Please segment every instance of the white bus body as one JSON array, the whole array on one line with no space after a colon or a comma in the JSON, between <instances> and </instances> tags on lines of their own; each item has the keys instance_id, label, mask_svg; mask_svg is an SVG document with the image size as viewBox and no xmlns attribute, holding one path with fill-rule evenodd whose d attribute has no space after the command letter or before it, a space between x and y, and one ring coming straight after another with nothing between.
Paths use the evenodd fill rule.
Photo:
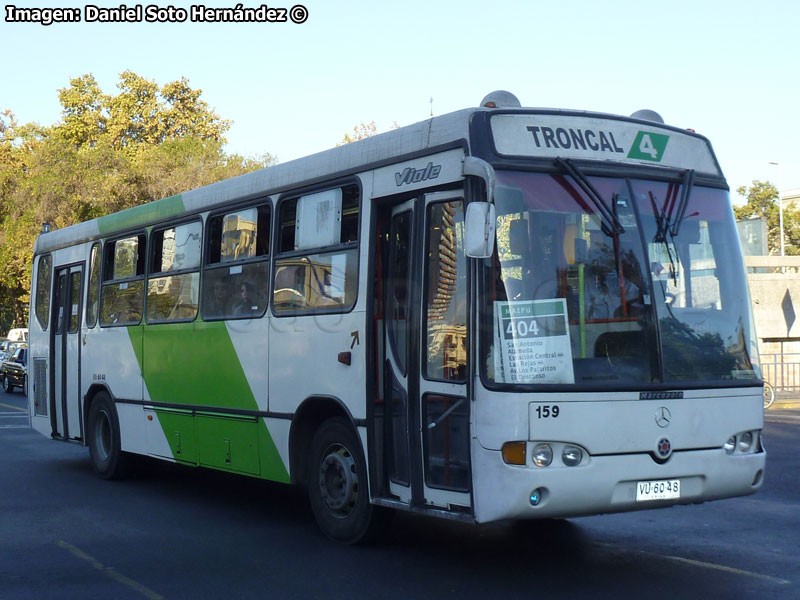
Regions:
<instances>
[{"instance_id":1,"label":"white bus body","mask_svg":"<svg viewBox=\"0 0 800 600\"><path fill-rule=\"evenodd\" d=\"M763 480L761 383L742 262L724 179L706 138L652 121L591 113L502 107L464 110L40 236L35 246L29 331L32 426L48 437L89 446L93 467L104 478L120 477L131 453L308 486L314 515L327 536L351 543L364 538L387 506L472 522L592 514L669 506L753 493ZM467 257L464 207L488 205L486 228L490 258Z\"/></svg>"}]
</instances>

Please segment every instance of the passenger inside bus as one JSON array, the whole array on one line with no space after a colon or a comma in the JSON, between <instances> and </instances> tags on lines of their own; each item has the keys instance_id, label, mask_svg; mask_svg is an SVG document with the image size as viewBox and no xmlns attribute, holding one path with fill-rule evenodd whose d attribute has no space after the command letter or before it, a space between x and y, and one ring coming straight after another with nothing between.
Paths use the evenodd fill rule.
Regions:
<instances>
[{"instance_id":1,"label":"passenger inside bus","mask_svg":"<svg viewBox=\"0 0 800 600\"><path fill-rule=\"evenodd\" d=\"M226 278L219 278L214 281L212 288L213 291L212 296L205 299L206 303L203 310L204 315L211 316L221 316L227 314L228 294L228 287L226 283Z\"/></svg>"},{"instance_id":2,"label":"passenger inside bus","mask_svg":"<svg viewBox=\"0 0 800 600\"><path fill-rule=\"evenodd\" d=\"M623 285L620 292L624 292L624 300L615 311L614 317L638 317L642 315L646 303L646 298L644 293L645 285L643 282L642 274L637 260L632 254L622 258Z\"/></svg>"},{"instance_id":3,"label":"passenger inside bus","mask_svg":"<svg viewBox=\"0 0 800 600\"><path fill-rule=\"evenodd\" d=\"M236 316L253 315L261 312L259 299L257 298L252 286L250 283L245 281L239 287L240 291L240 295L233 306L232 313Z\"/></svg>"},{"instance_id":4,"label":"passenger inside bus","mask_svg":"<svg viewBox=\"0 0 800 600\"><path fill-rule=\"evenodd\" d=\"M509 250L512 255L519 255L519 259L515 261L520 277L512 275L504 278L504 293L508 301L535 300L559 297L561 275L564 271L563 238L559 231L555 216L540 214L532 224L528 219L522 218L509 221Z\"/></svg>"}]
</instances>

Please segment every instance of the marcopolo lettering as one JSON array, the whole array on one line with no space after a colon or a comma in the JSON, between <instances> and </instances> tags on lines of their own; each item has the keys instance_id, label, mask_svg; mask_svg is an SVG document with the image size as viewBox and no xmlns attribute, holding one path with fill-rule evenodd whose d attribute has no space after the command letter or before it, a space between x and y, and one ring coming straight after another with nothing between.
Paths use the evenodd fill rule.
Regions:
<instances>
[{"instance_id":1,"label":"marcopolo lettering","mask_svg":"<svg viewBox=\"0 0 800 600\"><path fill-rule=\"evenodd\" d=\"M676 399L680 399L684 398L684 391L665 391L663 392L640 392L640 400L655 400Z\"/></svg>"},{"instance_id":2,"label":"marcopolo lettering","mask_svg":"<svg viewBox=\"0 0 800 600\"><path fill-rule=\"evenodd\" d=\"M441 171L441 165L434 165L430 161L424 169L417 169L410 167L405 168L402 172L395 173L395 180L398 187L405 184L417 183L431 179L437 179Z\"/></svg>"},{"instance_id":3,"label":"marcopolo lettering","mask_svg":"<svg viewBox=\"0 0 800 600\"><path fill-rule=\"evenodd\" d=\"M527 130L531 133L537 148L571 149L579 149L600 152L624 153L624 149L618 145L611 131L597 131L590 129L580 129L560 127L556 128L533 126L528 126Z\"/></svg>"}]
</instances>

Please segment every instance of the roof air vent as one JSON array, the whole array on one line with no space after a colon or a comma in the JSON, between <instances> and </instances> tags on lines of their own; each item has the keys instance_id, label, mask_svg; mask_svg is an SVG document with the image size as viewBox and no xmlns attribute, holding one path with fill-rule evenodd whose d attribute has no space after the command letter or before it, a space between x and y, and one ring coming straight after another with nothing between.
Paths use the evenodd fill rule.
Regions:
<instances>
[{"instance_id":1,"label":"roof air vent","mask_svg":"<svg viewBox=\"0 0 800 600\"><path fill-rule=\"evenodd\" d=\"M664 120L657 112L647 109L638 110L630 116L634 118L656 122L664 125Z\"/></svg>"},{"instance_id":2,"label":"roof air vent","mask_svg":"<svg viewBox=\"0 0 800 600\"><path fill-rule=\"evenodd\" d=\"M496 90L485 96L480 105L481 107L494 108L503 108L508 107L517 108L521 107L521 103L515 95L507 91L501 90Z\"/></svg>"}]
</instances>

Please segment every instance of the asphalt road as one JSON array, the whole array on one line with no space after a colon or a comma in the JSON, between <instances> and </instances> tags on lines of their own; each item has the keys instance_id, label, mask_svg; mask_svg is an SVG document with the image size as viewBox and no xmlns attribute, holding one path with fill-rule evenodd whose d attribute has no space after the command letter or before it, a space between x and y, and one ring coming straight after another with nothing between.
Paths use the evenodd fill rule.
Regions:
<instances>
[{"instance_id":1,"label":"asphalt road","mask_svg":"<svg viewBox=\"0 0 800 600\"><path fill-rule=\"evenodd\" d=\"M0 393L0 599L95 598L102 599L331 598L482 598L605 598L800 599L800 480L797 476L797 443L800 439L800 408L786 407L768 411L766 430L768 461L765 485L756 495L698 505L519 526L500 524L478 527L400 514L382 543L365 547L346 547L327 541L317 530L303 494L295 488L206 471L148 462L132 479L109 483L93 477L86 448L50 441L28 428L24 395Z\"/></svg>"}]
</instances>

